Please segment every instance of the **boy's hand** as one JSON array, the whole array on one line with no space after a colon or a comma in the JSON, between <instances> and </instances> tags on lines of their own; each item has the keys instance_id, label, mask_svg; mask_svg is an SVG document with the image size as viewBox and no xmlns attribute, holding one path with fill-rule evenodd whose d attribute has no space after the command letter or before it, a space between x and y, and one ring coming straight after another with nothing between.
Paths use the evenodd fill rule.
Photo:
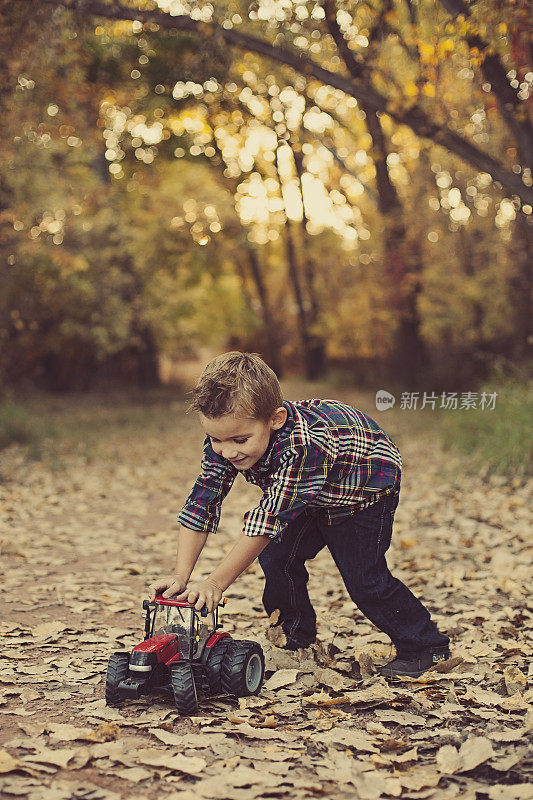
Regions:
<instances>
[{"instance_id":1,"label":"boy's hand","mask_svg":"<svg viewBox=\"0 0 533 800\"><path fill-rule=\"evenodd\" d=\"M219 604L222 597L223 592L222 588L209 578L189 584L185 590L175 598L195 605L195 607L199 612L205 604L209 612L213 611Z\"/></svg>"},{"instance_id":2,"label":"boy's hand","mask_svg":"<svg viewBox=\"0 0 533 800\"><path fill-rule=\"evenodd\" d=\"M176 574L157 580L150 584L148 589L149 595L149 600L153 601L158 593L163 593L163 596L167 598L184 591L187 585L187 581Z\"/></svg>"}]
</instances>

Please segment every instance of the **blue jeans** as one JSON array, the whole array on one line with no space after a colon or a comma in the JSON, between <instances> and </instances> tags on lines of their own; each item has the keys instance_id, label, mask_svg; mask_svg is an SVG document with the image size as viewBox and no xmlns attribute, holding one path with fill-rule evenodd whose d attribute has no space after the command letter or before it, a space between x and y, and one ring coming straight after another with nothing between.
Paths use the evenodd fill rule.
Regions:
<instances>
[{"instance_id":1,"label":"blue jeans","mask_svg":"<svg viewBox=\"0 0 533 800\"><path fill-rule=\"evenodd\" d=\"M399 500L400 484L392 493L374 504L334 524L328 524L324 513L320 509L308 507L297 519L285 528L281 542L271 541L258 558L266 578L263 602L266 611L269 615L279 608L279 621L290 645L306 647L316 639L316 615L309 598L307 584L309 576L304 562L315 557L325 546L329 549L351 598L367 618L378 628L390 637L400 657L410 657L421 653L447 650L450 639L440 632L425 607L402 582L392 576L386 563L385 554L390 545L394 515Z\"/></svg>"}]
</instances>

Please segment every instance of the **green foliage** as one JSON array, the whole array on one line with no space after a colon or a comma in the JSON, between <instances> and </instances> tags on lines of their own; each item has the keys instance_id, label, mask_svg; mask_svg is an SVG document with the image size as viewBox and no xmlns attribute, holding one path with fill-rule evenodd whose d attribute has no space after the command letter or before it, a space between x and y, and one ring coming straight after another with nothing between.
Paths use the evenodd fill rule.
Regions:
<instances>
[{"instance_id":1,"label":"green foliage","mask_svg":"<svg viewBox=\"0 0 533 800\"><path fill-rule=\"evenodd\" d=\"M16 443L26 446L30 458L40 458L42 454L44 441L55 434L55 429L49 420L44 420L39 414L31 412L10 400L6 399L0 402L0 450Z\"/></svg>"},{"instance_id":2,"label":"green foliage","mask_svg":"<svg viewBox=\"0 0 533 800\"><path fill-rule=\"evenodd\" d=\"M533 380L526 383L516 379L508 379L502 382L488 381L479 387L479 392L498 393L494 410L472 409L452 412L444 410L436 411L436 427L446 448L458 450L467 454L486 474L493 472L510 476L533 476L533 434L531 423L533 416Z\"/></svg>"}]
</instances>

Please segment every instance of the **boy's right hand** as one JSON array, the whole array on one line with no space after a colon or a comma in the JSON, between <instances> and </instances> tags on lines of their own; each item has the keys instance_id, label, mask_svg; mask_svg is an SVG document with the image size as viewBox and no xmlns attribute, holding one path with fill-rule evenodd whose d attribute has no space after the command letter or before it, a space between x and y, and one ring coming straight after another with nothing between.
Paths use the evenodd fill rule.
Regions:
<instances>
[{"instance_id":1,"label":"boy's right hand","mask_svg":"<svg viewBox=\"0 0 533 800\"><path fill-rule=\"evenodd\" d=\"M163 597L167 598L180 593L184 591L187 585L187 580L184 579L177 575L171 575L157 580L150 584L148 588L149 596L149 600L153 601L157 593L162 593Z\"/></svg>"}]
</instances>

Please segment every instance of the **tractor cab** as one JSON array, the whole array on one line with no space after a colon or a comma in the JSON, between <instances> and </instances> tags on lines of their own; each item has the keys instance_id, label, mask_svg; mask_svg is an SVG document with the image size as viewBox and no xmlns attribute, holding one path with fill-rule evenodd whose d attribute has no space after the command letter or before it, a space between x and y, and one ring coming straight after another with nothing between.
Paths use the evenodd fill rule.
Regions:
<instances>
[{"instance_id":1,"label":"tractor cab","mask_svg":"<svg viewBox=\"0 0 533 800\"><path fill-rule=\"evenodd\" d=\"M200 611L196 610L194 606L186 602L164 597L157 595L154 602L144 601L143 605L145 622L145 640L160 635L170 634L178 636L179 650L182 657L192 659L198 656L203 650L206 643L219 626L218 621L218 608L213 612L208 612L205 608Z\"/></svg>"}]
</instances>

